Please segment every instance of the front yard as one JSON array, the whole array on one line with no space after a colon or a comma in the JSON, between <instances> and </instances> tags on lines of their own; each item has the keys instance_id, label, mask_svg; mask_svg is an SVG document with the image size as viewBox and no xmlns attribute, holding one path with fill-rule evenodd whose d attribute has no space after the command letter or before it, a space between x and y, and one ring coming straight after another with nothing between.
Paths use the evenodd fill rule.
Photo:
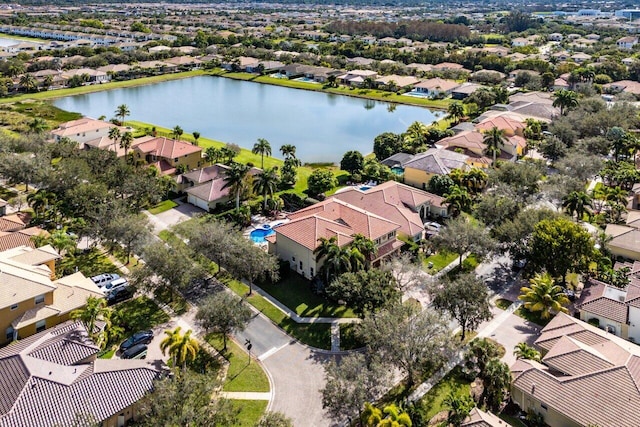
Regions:
<instances>
[{"instance_id":1,"label":"front yard","mask_svg":"<svg viewBox=\"0 0 640 427\"><path fill-rule=\"evenodd\" d=\"M444 251L440 251L435 254L431 255L423 260L423 265L426 271L430 274L435 274L451 263L455 261L458 257L458 255L454 253L449 253ZM429 269L429 264L431 266Z\"/></svg>"},{"instance_id":2,"label":"front yard","mask_svg":"<svg viewBox=\"0 0 640 427\"><path fill-rule=\"evenodd\" d=\"M223 391L228 392L269 392L270 388L268 379L264 371L258 363L253 359L249 364L249 355L237 344L231 340L227 340L227 347L226 351L222 351L223 347L223 342L220 336L212 334L206 337L207 341L229 361L229 366L226 378L223 387Z\"/></svg>"}]
</instances>

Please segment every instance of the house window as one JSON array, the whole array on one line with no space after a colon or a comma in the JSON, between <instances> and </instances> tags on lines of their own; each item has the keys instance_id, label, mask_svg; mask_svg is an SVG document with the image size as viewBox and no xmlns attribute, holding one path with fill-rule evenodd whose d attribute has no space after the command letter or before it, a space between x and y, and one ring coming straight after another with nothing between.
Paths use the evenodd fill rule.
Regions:
<instances>
[{"instance_id":1,"label":"house window","mask_svg":"<svg viewBox=\"0 0 640 427\"><path fill-rule=\"evenodd\" d=\"M177 162L179 161L179 158L175 158L174 161Z\"/></svg>"},{"instance_id":2,"label":"house window","mask_svg":"<svg viewBox=\"0 0 640 427\"><path fill-rule=\"evenodd\" d=\"M392 231L391 234L390 232L387 236L387 239L389 239L393 238L394 234Z\"/></svg>"},{"instance_id":3,"label":"house window","mask_svg":"<svg viewBox=\"0 0 640 427\"><path fill-rule=\"evenodd\" d=\"M6 334L5 336L6 340L13 340L14 338L14 328L10 326L6 329Z\"/></svg>"},{"instance_id":4,"label":"house window","mask_svg":"<svg viewBox=\"0 0 640 427\"><path fill-rule=\"evenodd\" d=\"M303 270L303 263L301 260L299 263L299 267L302 272Z\"/></svg>"},{"instance_id":5,"label":"house window","mask_svg":"<svg viewBox=\"0 0 640 427\"><path fill-rule=\"evenodd\" d=\"M541 403L541 408L546 411L548 408L546 405Z\"/></svg>"},{"instance_id":6,"label":"house window","mask_svg":"<svg viewBox=\"0 0 640 427\"><path fill-rule=\"evenodd\" d=\"M45 299L45 297L44 295L40 295L36 297L35 297L34 301L36 305L39 304L44 303Z\"/></svg>"},{"instance_id":7,"label":"house window","mask_svg":"<svg viewBox=\"0 0 640 427\"><path fill-rule=\"evenodd\" d=\"M292 262L296 263L295 262L296 260L295 256L292 256Z\"/></svg>"},{"instance_id":8,"label":"house window","mask_svg":"<svg viewBox=\"0 0 640 427\"><path fill-rule=\"evenodd\" d=\"M36 333L40 332L46 329L46 320L41 320L37 322L36 323Z\"/></svg>"},{"instance_id":9,"label":"house window","mask_svg":"<svg viewBox=\"0 0 640 427\"><path fill-rule=\"evenodd\" d=\"M12 311L17 309L19 305L20 304L13 304L12 306L11 304L10 310Z\"/></svg>"},{"instance_id":10,"label":"house window","mask_svg":"<svg viewBox=\"0 0 640 427\"><path fill-rule=\"evenodd\" d=\"M184 155L185 158L187 158L187 155Z\"/></svg>"}]
</instances>

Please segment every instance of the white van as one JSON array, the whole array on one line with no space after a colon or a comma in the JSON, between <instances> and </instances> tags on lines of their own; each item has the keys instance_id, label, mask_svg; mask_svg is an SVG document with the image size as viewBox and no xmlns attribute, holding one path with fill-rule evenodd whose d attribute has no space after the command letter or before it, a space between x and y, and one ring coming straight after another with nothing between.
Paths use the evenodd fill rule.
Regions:
<instances>
[{"instance_id":1,"label":"white van","mask_svg":"<svg viewBox=\"0 0 640 427\"><path fill-rule=\"evenodd\" d=\"M128 286L129 286L129 282L124 278L119 278L115 280L114 280L102 287L103 292L107 295L113 291L117 289L124 288Z\"/></svg>"},{"instance_id":2,"label":"white van","mask_svg":"<svg viewBox=\"0 0 640 427\"><path fill-rule=\"evenodd\" d=\"M106 273L91 277L91 279L99 288L103 288L106 285L115 280L120 278L121 277L117 274L113 273Z\"/></svg>"}]
</instances>

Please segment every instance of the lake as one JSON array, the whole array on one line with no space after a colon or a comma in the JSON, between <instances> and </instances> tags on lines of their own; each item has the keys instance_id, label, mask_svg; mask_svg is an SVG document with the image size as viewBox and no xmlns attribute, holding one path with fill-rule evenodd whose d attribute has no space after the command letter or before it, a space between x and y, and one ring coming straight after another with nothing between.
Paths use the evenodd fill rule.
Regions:
<instances>
[{"instance_id":1,"label":"lake","mask_svg":"<svg viewBox=\"0 0 640 427\"><path fill-rule=\"evenodd\" d=\"M5 36L1 36L3 37L0 37L0 47L6 47L18 44L23 42L26 40L17 39ZM40 42L34 41L29 41L32 43L38 43Z\"/></svg>"},{"instance_id":2,"label":"lake","mask_svg":"<svg viewBox=\"0 0 640 427\"><path fill-rule=\"evenodd\" d=\"M346 150L357 150L365 154L372 152L374 137L384 132L402 133L414 120L428 124L446 113L413 106L398 105L350 97L236 80L212 76L199 76L190 78L142 86L105 91L62 98L53 101L56 106L65 110L79 112L94 119L103 115L109 118L114 117L117 105L126 104L131 112L129 119L145 122L168 128L179 126L187 133L198 131L202 136L226 142L233 142L245 148L251 148L258 138L265 138L270 142L274 156L279 157L279 147L285 143L297 146L297 156L304 162L339 162Z\"/></svg>"}]
</instances>

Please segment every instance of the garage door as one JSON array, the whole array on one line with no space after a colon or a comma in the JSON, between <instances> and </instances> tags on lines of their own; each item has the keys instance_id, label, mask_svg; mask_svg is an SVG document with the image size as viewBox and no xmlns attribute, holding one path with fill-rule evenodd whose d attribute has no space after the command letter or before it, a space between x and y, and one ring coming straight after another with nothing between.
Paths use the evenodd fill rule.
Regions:
<instances>
[{"instance_id":1,"label":"garage door","mask_svg":"<svg viewBox=\"0 0 640 427\"><path fill-rule=\"evenodd\" d=\"M208 211L208 206L207 202L192 195L188 195L188 203L189 203L198 207L206 211Z\"/></svg>"}]
</instances>

